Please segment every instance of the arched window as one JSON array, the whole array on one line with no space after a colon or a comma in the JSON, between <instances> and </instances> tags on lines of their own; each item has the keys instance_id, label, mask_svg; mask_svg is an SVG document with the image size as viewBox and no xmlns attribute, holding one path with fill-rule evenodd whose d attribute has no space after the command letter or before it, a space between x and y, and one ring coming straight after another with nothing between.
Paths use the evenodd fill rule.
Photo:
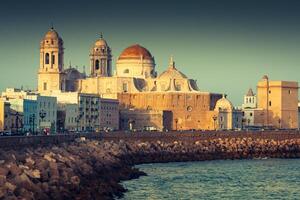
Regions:
<instances>
[{"instance_id":1,"label":"arched window","mask_svg":"<svg viewBox=\"0 0 300 200\"><path fill-rule=\"evenodd\" d=\"M55 64L55 55L52 55L52 64Z\"/></svg>"},{"instance_id":2,"label":"arched window","mask_svg":"<svg viewBox=\"0 0 300 200\"><path fill-rule=\"evenodd\" d=\"M125 69L124 72L125 73L129 74L127 73L129 73L129 69Z\"/></svg>"},{"instance_id":3,"label":"arched window","mask_svg":"<svg viewBox=\"0 0 300 200\"><path fill-rule=\"evenodd\" d=\"M49 64L49 53L46 53L45 56L45 64Z\"/></svg>"},{"instance_id":4,"label":"arched window","mask_svg":"<svg viewBox=\"0 0 300 200\"><path fill-rule=\"evenodd\" d=\"M96 60L95 63L95 69L98 70L99 70L99 60Z\"/></svg>"}]
</instances>

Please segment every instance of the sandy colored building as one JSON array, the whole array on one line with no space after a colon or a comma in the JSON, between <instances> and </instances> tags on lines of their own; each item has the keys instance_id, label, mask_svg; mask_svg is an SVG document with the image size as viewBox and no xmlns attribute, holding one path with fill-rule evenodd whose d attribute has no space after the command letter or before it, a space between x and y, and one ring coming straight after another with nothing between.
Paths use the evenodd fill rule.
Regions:
<instances>
[{"instance_id":1,"label":"sandy colored building","mask_svg":"<svg viewBox=\"0 0 300 200\"><path fill-rule=\"evenodd\" d=\"M124 109L120 111L121 118L120 123L120 128L123 130L139 130L137 131L146 130L157 130L161 131L165 130L172 130L172 113L169 111L147 110L131 109Z\"/></svg>"},{"instance_id":2,"label":"sandy colored building","mask_svg":"<svg viewBox=\"0 0 300 200\"><path fill-rule=\"evenodd\" d=\"M268 126L280 128L298 128L298 83L290 81L276 81L270 80L266 75L257 83L257 100L258 98L257 104L258 108L262 109L261 113L255 120L256 125L259 123Z\"/></svg>"},{"instance_id":3,"label":"sandy colored building","mask_svg":"<svg viewBox=\"0 0 300 200\"><path fill-rule=\"evenodd\" d=\"M298 83L291 81L277 81L269 80L268 76L263 76L261 80L257 83L257 95L254 95L253 91L251 90L248 91L247 95L244 96L244 103L242 107L244 113L244 117L246 125L250 126L279 128L286 129L294 129L299 127L298 102Z\"/></svg>"},{"instance_id":4,"label":"sandy colored building","mask_svg":"<svg viewBox=\"0 0 300 200\"><path fill-rule=\"evenodd\" d=\"M172 57L166 70L159 74L156 70L156 65L154 57L147 49L138 44L135 44L125 48L116 61L116 69L112 70L112 50L102 36L92 45L89 53L90 67L90 74L87 76L72 67L64 71L63 64L63 41L57 32L52 27L45 35L41 41L40 50L40 64L38 76L38 91L43 94L48 94L58 91L66 92L73 91L86 94L93 94L98 95L103 98L115 99L119 100L122 115L126 120L130 118L125 113L131 116L137 116L140 112L140 117L152 121L152 116L158 116L154 113L162 113L159 115L163 118L164 112L170 112L171 116L168 123L163 123L163 119L159 120L152 124L158 124L157 128L161 129L162 123L174 130L204 129L212 130L216 128L216 123L213 116L218 115L219 109L215 109L216 103L223 95L200 91L195 80L189 78L177 68ZM135 126L142 127L147 123L136 124L146 120L136 120ZM232 124L223 128L231 129L236 124ZM131 111L132 109L140 111L133 115ZM130 124L124 125L124 119L121 127L128 127ZM150 117L144 117L147 112ZM235 112L228 112L232 114Z\"/></svg>"}]
</instances>

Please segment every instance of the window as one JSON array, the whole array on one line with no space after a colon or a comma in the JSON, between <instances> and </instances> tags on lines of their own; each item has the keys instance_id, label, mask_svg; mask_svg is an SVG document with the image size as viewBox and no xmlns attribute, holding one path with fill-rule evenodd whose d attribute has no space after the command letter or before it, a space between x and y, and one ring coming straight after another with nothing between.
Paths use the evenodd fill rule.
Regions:
<instances>
[{"instance_id":1,"label":"window","mask_svg":"<svg viewBox=\"0 0 300 200\"><path fill-rule=\"evenodd\" d=\"M45 64L49 64L49 53L46 53L45 56Z\"/></svg>"},{"instance_id":2,"label":"window","mask_svg":"<svg viewBox=\"0 0 300 200\"><path fill-rule=\"evenodd\" d=\"M44 91L47 90L47 83L45 82L44 81L43 88Z\"/></svg>"},{"instance_id":3,"label":"window","mask_svg":"<svg viewBox=\"0 0 300 200\"><path fill-rule=\"evenodd\" d=\"M96 60L95 63L95 69L98 70L99 70L99 60Z\"/></svg>"},{"instance_id":4,"label":"window","mask_svg":"<svg viewBox=\"0 0 300 200\"><path fill-rule=\"evenodd\" d=\"M129 69L125 69L123 73L128 74L129 73Z\"/></svg>"},{"instance_id":5,"label":"window","mask_svg":"<svg viewBox=\"0 0 300 200\"><path fill-rule=\"evenodd\" d=\"M52 64L55 64L55 55L52 55Z\"/></svg>"},{"instance_id":6,"label":"window","mask_svg":"<svg viewBox=\"0 0 300 200\"><path fill-rule=\"evenodd\" d=\"M251 103L251 97L249 100L249 103Z\"/></svg>"},{"instance_id":7,"label":"window","mask_svg":"<svg viewBox=\"0 0 300 200\"><path fill-rule=\"evenodd\" d=\"M123 92L127 92L128 91L128 87L127 83L123 83Z\"/></svg>"},{"instance_id":8,"label":"window","mask_svg":"<svg viewBox=\"0 0 300 200\"><path fill-rule=\"evenodd\" d=\"M271 90L269 90L269 94L271 94Z\"/></svg>"},{"instance_id":9,"label":"window","mask_svg":"<svg viewBox=\"0 0 300 200\"><path fill-rule=\"evenodd\" d=\"M269 106L271 106L272 105L270 100L269 102Z\"/></svg>"},{"instance_id":10,"label":"window","mask_svg":"<svg viewBox=\"0 0 300 200\"><path fill-rule=\"evenodd\" d=\"M253 114L251 113L248 115L253 116Z\"/></svg>"},{"instance_id":11,"label":"window","mask_svg":"<svg viewBox=\"0 0 300 200\"><path fill-rule=\"evenodd\" d=\"M291 94L291 90L288 90L288 94Z\"/></svg>"},{"instance_id":12,"label":"window","mask_svg":"<svg viewBox=\"0 0 300 200\"><path fill-rule=\"evenodd\" d=\"M191 115L187 115L187 121L191 121L192 120Z\"/></svg>"}]
</instances>

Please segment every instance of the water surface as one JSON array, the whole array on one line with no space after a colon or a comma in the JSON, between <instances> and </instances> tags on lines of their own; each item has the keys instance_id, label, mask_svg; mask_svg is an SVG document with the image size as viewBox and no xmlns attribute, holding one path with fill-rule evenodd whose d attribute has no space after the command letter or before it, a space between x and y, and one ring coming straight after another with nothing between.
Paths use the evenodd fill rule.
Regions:
<instances>
[{"instance_id":1,"label":"water surface","mask_svg":"<svg viewBox=\"0 0 300 200\"><path fill-rule=\"evenodd\" d=\"M154 200L163 199L170 200L179 199L183 200L188 199L300 199L300 159L268 159L264 160L226 160L195 162L174 163L154 164L145 164L135 166L149 175L135 180L126 181L122 183L129 191L125 194L123 199L129 200L142 199Z\"/></svg>"}]
</instances>

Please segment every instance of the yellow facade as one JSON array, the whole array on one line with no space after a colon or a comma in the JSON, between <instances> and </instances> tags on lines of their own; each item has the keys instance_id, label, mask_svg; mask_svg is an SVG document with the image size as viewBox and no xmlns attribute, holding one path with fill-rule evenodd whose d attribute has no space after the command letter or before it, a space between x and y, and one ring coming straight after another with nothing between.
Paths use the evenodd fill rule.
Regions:
<instances>
[{"instance_id":1,"label":"yellow facade","mask_svg":"<svg viewBox=\"0 0 300 200\"><path fill-rule=\"evenodd\" d=\"M257 101L258 99L257 105L260 110L261 111L257 113L256 122L264 126L269 126L279 128L298 128L298 83L289 81L271 81L264 75L263 79L258 82L257 87Z\"/></svg>"}]
</instances>

